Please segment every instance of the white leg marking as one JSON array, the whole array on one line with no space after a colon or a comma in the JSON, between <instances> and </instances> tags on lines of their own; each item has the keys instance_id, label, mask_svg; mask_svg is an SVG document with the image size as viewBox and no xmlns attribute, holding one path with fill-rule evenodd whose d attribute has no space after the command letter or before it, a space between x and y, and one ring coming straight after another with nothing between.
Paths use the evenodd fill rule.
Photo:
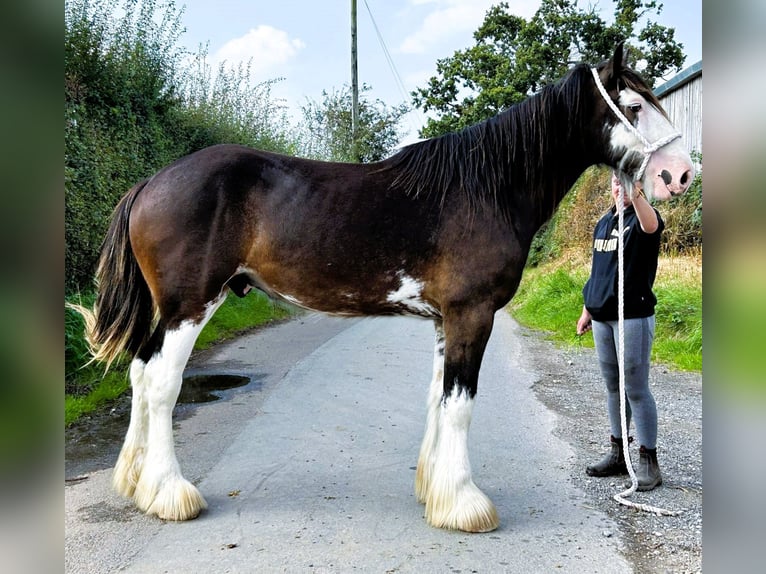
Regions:
<instances>
[{"instance_id":1,"label":"white leg marking","mask_svg":"<svg viewBox=\"0 0 766 574\"><path fill-rule=\"evenodd\" d=\"M474 532L485 532L493 530L500 524L495 507L489 499L473 482L467 447L467 438L470 425L474 401L464 392L459 394L457 385L452 394L441 403L441 414L439 422L438 439L431 483L426 502L426 518L429 524L436 527Z\"/></svg>"},{"instance_id":2,"label":"white leg marking","mask_svg":"<svg viewBox=\"0 0 766 574\"><path fill-rule=\"evenodd\" d=\"M415 490L418 501L422 503L426 502L432 476L434 460L438 439L440 404L443 393L444 359L445 344L443 327L436 323L436 330L432 379L430 384L427 408L427 418L425 434L421 445L416 474Z\"/></svg>"},{"instance_id":3,"label":"white leg marking","mask_svg":"<svg viewBox=\"0 0 766 574\"><path fill-rule=\"evenodd\" d=\"M143 370L146 387L146 401L148 408L148 431L143 463L134 491L134 500L139 509L167 520L186 520L196 517L207 504L196 488L182 476L175 454L172 427L172 412L181 387L183 370L201 330L226 297L221 296L210 304L202 321L196 324L190 321L184 322L176 329L166 332L161 351L150 359Z\"/></svg>"},{"instance_id":4,"label":"white leg marking","mask_svg":"<svg viewBox=\"0 0 766 574\"><path fill-rule=\"evenodd\" d=\"M146 399L145 363L139 359L133 359L130 368L130 376L132 391L130 421L124 442L113 473L112 482L114 489L121 495L129 498L133 496L143 464L148 434L148 410Z\"/></svg>"}]
</instances>

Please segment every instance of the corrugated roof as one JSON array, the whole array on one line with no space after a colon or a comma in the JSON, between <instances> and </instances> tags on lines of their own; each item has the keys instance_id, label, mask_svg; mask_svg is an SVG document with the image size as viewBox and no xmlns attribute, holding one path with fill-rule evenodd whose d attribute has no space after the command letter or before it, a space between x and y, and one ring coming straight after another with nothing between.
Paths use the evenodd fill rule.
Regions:
<instances>
[{"instance_id":1,"label":"corrugated roof","mask_svg":"<svg viewBox=\"0 0 766 574\"><path fill-rule=\"evenodd\" d=\"M696 63L686 68L668 81L654 90L654 94L659 98L678 89L702 74L702 59Z\"/></svg>"}]
</instances>

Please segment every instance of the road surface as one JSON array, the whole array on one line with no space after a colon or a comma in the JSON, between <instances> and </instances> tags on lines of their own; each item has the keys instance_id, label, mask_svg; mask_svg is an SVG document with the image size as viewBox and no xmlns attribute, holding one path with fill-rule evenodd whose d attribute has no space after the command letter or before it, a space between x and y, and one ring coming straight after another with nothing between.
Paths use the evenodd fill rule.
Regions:
<instances>
[{"instance_id":1,"label":"road surface","mask_svg":"<svg viewBox=\"0 0 766 574\"><path fill-rule=\"evenodd\" d=\"M220 401L176 408L177 455L185 475L199 487L210 507L196 520L174 524L142 515L109 489L110 472L119 446L83 438L98 451L83 455L89 445L67 449L66 522L66 571L94 574L102 572L158 573L279 572L632 572L621 551L624 544L619 527L576 486L566 471L575 455L571 447L554 434L555 416L537 399L531 386L541 377L525 353L526 339L504 311L499 312L485 357L469 440L474 479L496 504L502 523L498 530L485 534L452 533L427 526L413 492L415 467L425 422L425 405L432 362L433 327L430 322L412 318L375 318L348 320L312 315L249 334L193 359L189 373L245 374L254 380L247 386L222 392ZM127 427L127 414L116 414L118 436Z\"/></svg>"}]
</instances>

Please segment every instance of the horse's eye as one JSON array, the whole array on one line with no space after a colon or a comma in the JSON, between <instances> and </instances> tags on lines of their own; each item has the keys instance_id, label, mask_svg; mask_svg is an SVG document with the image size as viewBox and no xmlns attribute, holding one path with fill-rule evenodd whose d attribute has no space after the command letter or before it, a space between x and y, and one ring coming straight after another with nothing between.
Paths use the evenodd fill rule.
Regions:
<instances>
[{"instance_id":1,"label":"horse's eye","mask_svg":"<svg viewBox=\"0 0 766 574\"><path fill-rule=\"evenodd\" d=\"M640 111L642 107L640 103L632 103L634 104L629 104L628 107L632 113L636 114Z\"/></svg>"}]
</instances>

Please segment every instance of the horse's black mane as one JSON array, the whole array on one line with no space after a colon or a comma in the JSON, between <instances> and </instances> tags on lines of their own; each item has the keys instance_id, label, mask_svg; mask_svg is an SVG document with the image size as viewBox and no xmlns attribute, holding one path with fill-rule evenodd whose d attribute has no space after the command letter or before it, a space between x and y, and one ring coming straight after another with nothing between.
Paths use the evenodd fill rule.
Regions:
<instances>
[{"instance_id":1,"label":"horse's black mane","mask_svg":"<svg viewBox=\"0 0 766 574\"><path fill-rule=\"evenodd\" d=\"M441 204L449 190L461 190L473 205L489 201L499 207L504 207L503 196L522 181L526 182L525 191L543 193L544 168L543 161L549 151L555 149L557 141L566 137L562 131L571 130L581 106L582 83L589 76L588 67L583 64L571 69L562 79L489 119L459 131L409 145L384 161L384 168L398 172L392 185L402 189L410 196L431 196L436 193Z\"/></svg>"},{"instance_id":2,"label":"horse's black mane","mask_svg":"<svg viewBox=\"0 0 766 574\"><path fill-rule=\"evenodd\" d=\"M473 207L488 201L507 214L514 195L523 193L545 212L554 193L564 194L566 190L550 190L550 171L563 168L578 153L577 149L562 149L560 143L583 124L593 120L584 109L583 94L591 94L592 90L585 91L584 82L590 82L590 65L578 64L557 82L543 87L541 91L514 105L492 118L459 131L409 145L382 162L382 170L393 170L396 174L392 185L415 197L428 197L442 205L447 194L456 191L462 192ZM659 102L637 73L623 68L620 78L628 87L639 93L661 110Z\"/></svg>"}]
</instances>

